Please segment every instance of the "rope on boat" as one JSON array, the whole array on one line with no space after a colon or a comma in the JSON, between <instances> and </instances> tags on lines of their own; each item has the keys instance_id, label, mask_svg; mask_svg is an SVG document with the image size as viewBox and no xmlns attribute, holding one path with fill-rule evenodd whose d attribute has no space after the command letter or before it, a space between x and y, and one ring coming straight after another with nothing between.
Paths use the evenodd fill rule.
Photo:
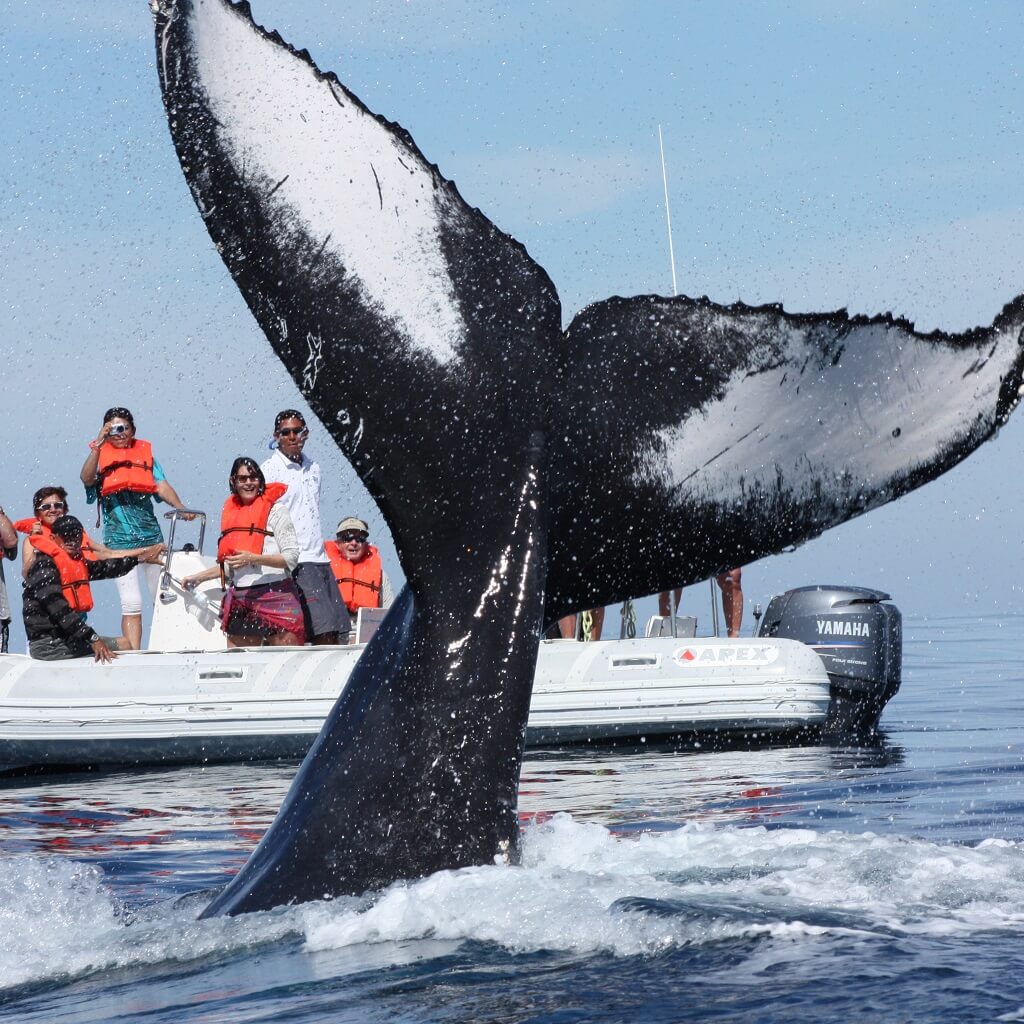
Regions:
<instances>
[{"instance_id":1,"label":"rope on boat","mask_svg":"<svg viewBox=\"0 0 1024 1024\"><path fill-rule=\"evenodd\" d=\"M593 616L592 611L586 610L581 613L582 637L583 641L588 642L593 639Z\"/></svg>"}]
</instances>

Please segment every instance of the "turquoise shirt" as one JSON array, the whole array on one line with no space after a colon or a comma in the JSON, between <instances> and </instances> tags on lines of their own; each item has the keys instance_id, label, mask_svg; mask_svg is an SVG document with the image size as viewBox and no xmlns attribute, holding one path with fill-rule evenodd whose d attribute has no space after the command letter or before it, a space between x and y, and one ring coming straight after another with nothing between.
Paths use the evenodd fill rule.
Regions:
<instances>
[{"instance_id":1,"label":"turquoise shirt","mask_svg":"<svg viewBox=\"0 0 1024 1024\"><path fill-rule=\"evenodd\" d=\"M103 539L106 546L115 551L147 546L163 542L163 535L153 507L153 499L163 501L154 495L128 491L122 491L100 499L103 529ZM86 487L86 502L91 505L99 499L99 483ZM167 479L159 463L154 457L153 464L153 479L158 483Z\"/></svg>"}]
</instances>

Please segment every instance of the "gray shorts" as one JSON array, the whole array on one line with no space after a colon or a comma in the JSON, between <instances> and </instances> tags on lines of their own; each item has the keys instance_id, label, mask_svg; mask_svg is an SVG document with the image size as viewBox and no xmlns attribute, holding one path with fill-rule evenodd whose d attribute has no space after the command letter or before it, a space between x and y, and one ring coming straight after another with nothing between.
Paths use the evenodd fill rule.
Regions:
<instances>
[{"instance_id":1,"label":"gray shorts","mask_svg":"<svg viewBox=\"0 0 1024 1024\"><path fill-rule=\"evenodd\" d=\"M91 646L83 641L79 642L70 642L63 638L51 636L33 640L29 644L29 654L34 659L48 661L65 660L78 658L93 657L94 653ZM105 638L104 641L111 650L115 651L119 649L115 638Z\"/></svg>"},{"instance_id":2,"label":"gray shorts","mask_svg":"<svg viewBox=\"0 0 1024 1024\"><path fill-rule=\"evenodd\" d=\"M298 587L305 620L307 639L327 633L338 633L340 643L345 643L351 628L351 621L348 610L341 598L330 563L300 563L292 575Z\"/></svg>"}]
</instances>

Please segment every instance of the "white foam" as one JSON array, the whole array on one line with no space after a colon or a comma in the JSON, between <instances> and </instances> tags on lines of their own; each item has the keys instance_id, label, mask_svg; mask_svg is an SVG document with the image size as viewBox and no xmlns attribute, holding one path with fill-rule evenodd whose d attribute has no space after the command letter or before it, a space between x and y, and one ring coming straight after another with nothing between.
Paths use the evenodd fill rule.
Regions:
<instances>
[{"instance_id":1,"label":"white foam","mask_svg":"<svg viewBox=\"0 0 1024 1024\"><path fill-rule=\"evenodd\" d=\"M688 826L675 831L620 838L596 824L580 824L565 814L527 830L522 868L495 866L440 873L418 882L393 886L367 911L357 913L318 903L302 910L308 948L325 949L360 943L437 938L495 942L513 951L558 950L580 953L651 954L670 947L740 936L762 936L787 942L827 936L968 933L1003 928L1024 931L1024 846L1008 843L984 843L975 848L936 844L910 839L806 830ZM670 908L666 913L645 913L638 899Z\"/></svg>"},{"instance_id":2,"label":"white foam","mask_svg":"<svg viewBox=\"0 0 1024 1024\"><path fill-rule=\"evenodd\" d=\"M445 872L388 888L373 904L346 899L230 918L196 921L200 901L159 905L132 920L105 885L100 869L59 858L23 856L0 861L0 990L43 979L62 979L107 969L197 960L267 945L293 935L304 935L306 951L340 951L339 969L347 972L445 954L464 941L492 942L512 952L551 951L575 954L652 955L671 948L737 938L753 939L749 958L782 962L834 941L888 939L895 934L940 937L1002 930L1024 935L1024 844L993 840L969 847L899 837L792 829L740 828L699 824L626 838L562 814L526 830L522 867L498 865Z\"/></svg>"},{"instance_id":3,"label":"white foam","mask_svg":"<svg viewBox=\"0 0 1024 1024\"><path fill-rule=\"evenodd\" d=\"M218 124L219 138L244 176L267 189L278 186L269 201L284 219L303 229L314 241L323 241L365 292L365 304L391 323L410 346L444 364L454 358L466 332L441 246L441 224L448 197L429 168L405 144L299 58L255 32L245 17L219 0L197 0L192 9L199 74Z\"/></svg>"},{"instance_id":4,"label":"white foam","mask_svg":"<svg viewBox=\"0 0 1024 1024\"><path fill-rule=\"evenodd\" d=\"M242 948L270 941L294 931L295 926L286 915L254 915L250 919L195 921L196 904L168 905L133 921L104 884L101 869L61 858L21 856L0 861L0 990L43 979L66 978L104 969L166 962L196 960L227 948Z\"/></svg>"}]
</instances>

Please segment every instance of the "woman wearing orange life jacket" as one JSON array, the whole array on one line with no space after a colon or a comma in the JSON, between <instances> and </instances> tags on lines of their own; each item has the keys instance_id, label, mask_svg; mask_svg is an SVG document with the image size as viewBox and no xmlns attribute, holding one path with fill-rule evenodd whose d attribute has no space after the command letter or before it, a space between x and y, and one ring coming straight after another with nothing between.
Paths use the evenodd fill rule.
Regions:
<instances>
[{"instance_id":1,"label":"woman wearing orange life jacket","mask_svg":"<svg viewBox=\"0 0 1024 1024\"><path fill-rule=\"evenodd\" d=\"M336 541L325 541L325 547L340 594L353 618L360 607L375 608L388 608L393 600L393 588L383 569L379 549L368 543L368 525L364 521L354 517L346 517L339 522L336 533ZM356 637L354 630L350 637L355 643Z\"/></svg>"},{"instance_id":2,"label":"woman wearing orange life jacket","mask_svg":"<svg viewBox=\"0 0 1024 1024\"><path fill-rule=\"evenodd\" d=\"M297 588L291 577L299 557L299 544L287 508L278 499L288 490L284 484L267 484L260 466L251 458L239 457L232 464L229 485L232 493L223 506L217 558L219 565L185 578L181 582L186 589L192 589L199 583L229 572L232 580L223 601L221 622L229 647L279 646L300 645L305 641L303 615Z\"/></svg>"},{"instance_id":3,"label":"woman wearing orange life jacket","mask_svg":"<svg viewBox=\"0 0 1024 1024\"><path fill-rule=\"evenodd\" d=\"M37 536L50 536L53 523L69 511L66 490L58 484L39 488L33 496L33 516L18 520L13 523L15 530L27 535L22 545L22 576L27 579L37 549L30 541ZM115 552L85 533L83 541L83 553L86 558L109 558L131 556L150 559L154 553L153 545ZM155 555L162 554L163 549L161 544Z\"/></svg>"},{"instance_id":4,"label":"woman wearing orange life jacket","mask_svg":"<svg viewBox=\"0 0 1024 1024\"><path fill-rule=\"evenodd\" d=\"M102 515L104 544L119 556L136 548L162 542L163 536L153 508L153 498L165 502L178 509L184 508L184 504L168 481L148 442L136 438L134 418L128 409L116 406L105 413L101 430L89 448L81 473L88 503L98 502ZM160 567L153 564L140 564L135 570L117 580L122 609L122 630L132 650L141 648L143 599L140 582L144 581L151 599L155 596L159 581Z\"/></svg>"}]
</instances>

